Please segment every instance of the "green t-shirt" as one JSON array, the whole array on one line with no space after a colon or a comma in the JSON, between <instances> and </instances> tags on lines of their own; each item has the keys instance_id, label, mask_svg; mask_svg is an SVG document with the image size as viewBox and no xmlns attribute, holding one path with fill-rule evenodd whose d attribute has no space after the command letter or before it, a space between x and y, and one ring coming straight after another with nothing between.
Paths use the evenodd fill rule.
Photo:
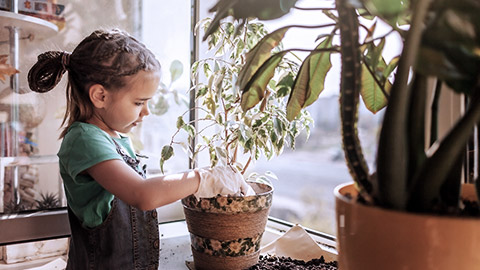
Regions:
<instances>
[{"instance_id":1,"label":"green t-shirt","mask_svg":"<svg viewBox=\"0 0 480 270\"><path fill-rule=\"evenodd\" d=\"M81 221L84 227L93 228L101 224L107 216L111 208L111 202L115 196L98 184L90 175L81 173L94 165L106 160L119 159L123 160L120 154L118 154L113 139L126 150L130 156L135 157L128 137L123 137L119 139L110 137L108 134L96 126L88 123L76 122L72 124L62 142L60 149L58 153L61 177L62 177L68 205L75 214Z\"/></svg>"}]
</instances>

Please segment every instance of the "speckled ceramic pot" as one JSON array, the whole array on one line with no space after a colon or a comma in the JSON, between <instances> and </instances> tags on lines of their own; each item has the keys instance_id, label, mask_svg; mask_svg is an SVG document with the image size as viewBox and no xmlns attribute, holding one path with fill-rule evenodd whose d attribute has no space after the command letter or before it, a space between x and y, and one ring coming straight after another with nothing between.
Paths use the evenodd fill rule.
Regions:
<instances>
[{"instance_id":1,"label":"speckled ceramic pot","mask_svg":"<svg viewBox=\"0 0 480 270\"><path fill-rule=\"evenodd\" d=\"M335 189L337 224L337 242L339 254L339 269L346 270L382 269L395 270L406 270L429 269L441 270L462 269L480 269L480 218L454 217L416 214L390 210L359 204L345 194L349 194L355 197L357 193L352 183L339 186ZM475 191L473 185L463 185L462 197L469 200L476 200Z\"/></svg>"},{"instance_id":2,"label":"speckled ceramic pot","mask_svg":"<svg viewBox=\"0 0 480 270\"><path fill-rule=\"evenodd\" d=\"M248 268L258 262L261 238L265 229L269 211L272 202L273 188L267 185L256 183L250 183L257 195L243 197L219 196L211 198L203 198L198 200L193 196L186 197L182 201L187 224L191 239L191 246L196 270L238 270Z\"/></svg>"}]
</instances>

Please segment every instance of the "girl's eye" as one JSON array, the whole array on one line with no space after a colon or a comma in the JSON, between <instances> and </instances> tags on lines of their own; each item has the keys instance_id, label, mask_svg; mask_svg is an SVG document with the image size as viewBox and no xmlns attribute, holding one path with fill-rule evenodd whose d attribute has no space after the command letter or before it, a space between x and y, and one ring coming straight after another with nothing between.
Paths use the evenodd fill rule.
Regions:
<instances>
[{"instance_id":1,"label":"girl's eye","mask_svg":"<svg viewBox=\"0 0 480 270\"><path fill-rule=\"evenodd\" d=\"M146 103L144 102L136 102L135 105L138 106L142 106Z\"/></svg>"}]
</instances>

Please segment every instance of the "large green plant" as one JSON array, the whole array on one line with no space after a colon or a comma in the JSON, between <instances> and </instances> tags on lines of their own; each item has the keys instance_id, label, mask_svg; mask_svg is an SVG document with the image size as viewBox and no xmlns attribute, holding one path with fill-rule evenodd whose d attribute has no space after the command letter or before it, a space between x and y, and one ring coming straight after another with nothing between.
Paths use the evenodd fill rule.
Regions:
<instances>
[{"instance_id":1,"label":"large green plant","mask_svg":"<svg viewBox=\"0 0 480 270\"><path fill-rule=\"evenodd\" d=\"M250 76L239 71L258 54L274 49L279 43L278 38L270 38L262 23L245 21L241 23L235 22L213 22L209 17L196 24L198 29L203 28L207 31L212 24L217 25L207 39L210 56L197 61L191 66L192 89L196 94L196 105L192 110L198 110L198 118L192 121L188 120L190 110L177 117L177 131L172 137L171 142L162 149L160 164L162 168L164 163L174 155L174 145L181 145L193 160L202 152L208 152L211 167L219 163L234 167L244 174L250 163L264 156L269 159L282 153L285 146L294 148L295 140L302 130L306 130L307 138L313 121L308 112L303 110L294 121L289 121L283 108L287 101L287 95L290 93L294 75L297 71L298 65L280 57L270 60L275 64L261 69L266 77L250 80L248 85L249 89L257 89L256 95L244 96L236 83L244 76ZM188 136L187 142L176 137L181 132L186 132ZM262 48L251 49L265 36ZM190 143L195 138L197 142L193 150ZM248 106L249 110L242 110L243 106ZM259 176L261 181L266 176Z\"/></svg>"},{"instance_id":2,"label":"large green plant","mask_svg":"<svg viewBox=\"0 0 480 270\"><path fill-rule=\"evenodd\" d=\"M322 27L334 27L330 34L322 36L305 59L295 77L295 82L286 109L288 119L295 119L298 111L313 103L324 88L324 79L330 68L330 56L334 53L340 53L342 66L341 71L340 99L343 144L347 163L362 198L366 202L393 209L423 212L439 209L458 209L462 167L467 142L473 135L473 129L480 119L479 75L480 71L480 3L475 0L417 0L413 1L395 0L336 0L331 7L305 10L304 12L320 12L331 18L331 23L326 23ZM437 102L430 108L427 79L435 80L438 86L445 85L457 92L465 94L468 100L468 108L456 124L441 141L436 138ZM288 13L297 1L276 0L262 1L219 0L211 11L216 11L215 21L220 21L229 14L240 21L262 13L261 19L272 19ZM372 174L364 160L357 129L357 113L360 96L371 111L376 112L388 103L379 140L376 169ZM262 96L263 89L248 87L251 81L270 77L263 70L271 69L275 64L273 60L283 57L289 50L275 52L265 50L248 59L240 74L248 74L237 81L244 96ZM391 26L391 33L397 33L402 37L403 47L401 55L387 63L382 56L385 46L385 36L374 37L375 23L368 27L361 24L366 20L382 21ZM296 25L282 27L257 44L256 48L271 39L280 41L288 29L303 26ZM246 111L257 102L262 102L262 98L245 103L242 110ZM429 109L432 113L431 126L426 127L425 114ZM430 128L432 136L429 143L425 139L425 132ZM436 87L433 100L437 101L441 87ZM360 43L358 31L365 31L365 37ZM335 36L340 36L339 43L335 43ZM269 2L267 6L259 3Z\"/></svg>"}]
</instances>

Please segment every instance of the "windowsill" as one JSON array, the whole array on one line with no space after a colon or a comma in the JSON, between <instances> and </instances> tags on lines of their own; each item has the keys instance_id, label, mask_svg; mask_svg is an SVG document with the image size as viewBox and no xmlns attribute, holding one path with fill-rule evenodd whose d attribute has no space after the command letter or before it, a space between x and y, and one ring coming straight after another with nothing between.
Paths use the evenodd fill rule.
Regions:
<instances>
[{"instance_id":1,"label":"windowsill","mask_svg":"<svg viewBox=\"0 0 480 270\"><path fill-rule=\"evenodd\" d=\"M194 261L192 255L190 248L190 238L185 220L179 220L170 222L160 223L161 245L160 260L160 264L163 269L169 269L176 270L187 269L186 262ZM262 238L261 247L262 247L280 237L294 225L274 218L269 217L265 232ZM335 247L335 237L319 232L305 228L310 237L326 251L336 255L337 253Z\"/></svg>"},{"instance_id":2,"label":"windowsill","mask_svg":"<svg viewBox=\"0 0 480 270\"><path fill-rule=\"evenodd\" d=\"M186 265L187 261L193 261L190 244L190 238L185 219L175 221L161 222L159 226L161 237L161 241L160 264L163 269L169 269L173 270L180 269L188 269ZM269 217L264 234L262 238L261 247L277 239L295 225L275 218ZM333 236L306 228L304 228L310 237L327 252L336 255L336 240ZM27 262L19 264L15 264L9 265L0 263L0 270L5 269L22 269L40 266L59 258L57 257L46 258ZM49 215L50 219L43 225L59 222L68 227L68 223L65 210L60 210L54 213L60 217ZM42 218L46 213L37 213L32 215L22 215L23 218ZM36 237L30 236L32 240L36 238L42 238L52 232L37 232ZM19 242L30 242L25 239ZM63 235L69 234L69 232L65 232ZM23 228L30 230L33 228ZM65 255L60 258L65 259ZM3 219L2 223L6 222Z\"/></svg>"}]
</instances>

